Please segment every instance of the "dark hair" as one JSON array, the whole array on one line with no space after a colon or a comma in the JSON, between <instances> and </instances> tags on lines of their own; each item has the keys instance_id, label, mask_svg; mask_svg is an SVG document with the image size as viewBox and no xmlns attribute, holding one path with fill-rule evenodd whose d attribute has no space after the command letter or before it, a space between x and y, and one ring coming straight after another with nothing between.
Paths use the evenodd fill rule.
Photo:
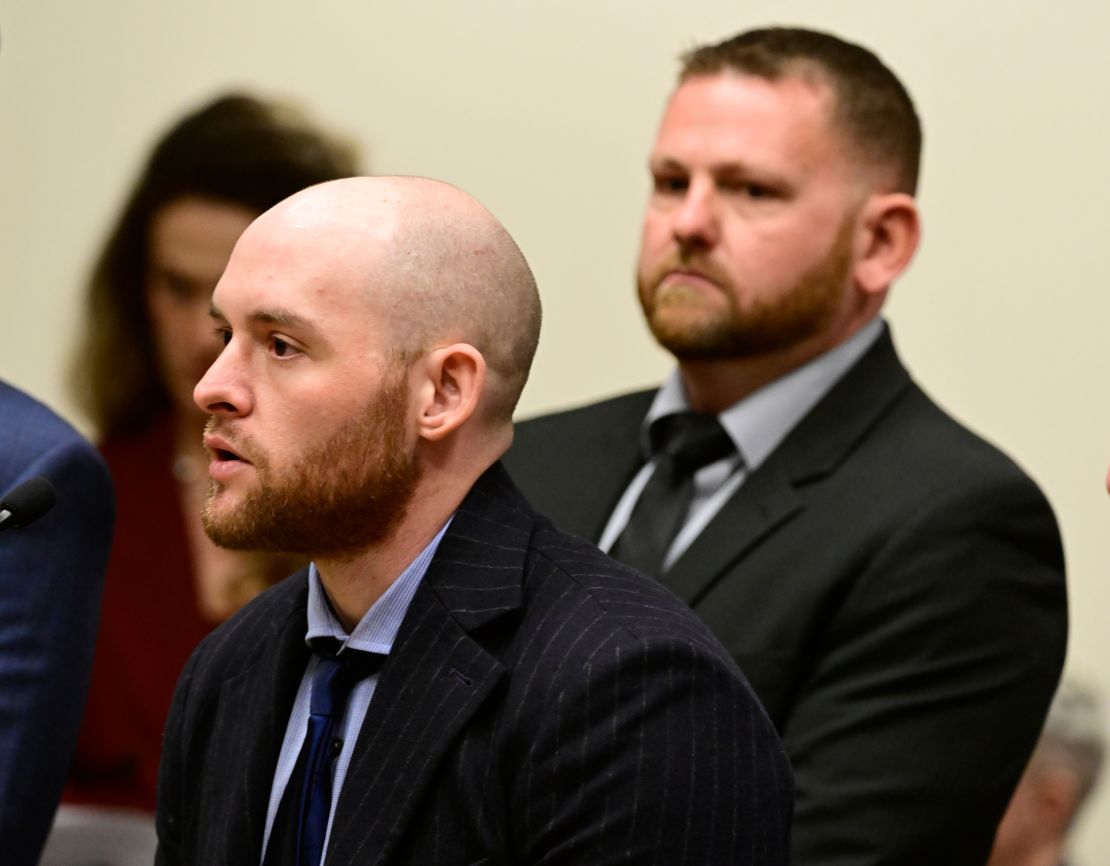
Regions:
<instances>
[{"instance_id":1,"label":"dark hair","mask_svg":"<svg viewBox=\"0 0 1110 866\"><path fill-rule=\"evenodd\" d=\"M698 47L683 55L680 82L695 76L719 74L727 70L775 81L787 76L816 74L830 85L835 95L835 120L865 160L874 165L894 169L896 189L913 194L917 187L922 143L922 130L911 98L903 85L873 52L829 34L801 28L776 28L749 30L717 44Z\"/></svg>"},{"instance_id":2,"label":"dark hair","mask_svg":"<svg viewBox=\"0 0 1110 866\"><path fill-rule=\"evenodd\" d=\"M86 332L74 366L74 394L102 437L143 426L169 405L169 396L159 377L144 296L150 223L160 209L184 197L194 196L262 212L306 186L358 173L354 147L313 128L297 110L241 94L224 95L184 117L157 143L92 270L87 289Z\"/></svg>"}]
</instances>

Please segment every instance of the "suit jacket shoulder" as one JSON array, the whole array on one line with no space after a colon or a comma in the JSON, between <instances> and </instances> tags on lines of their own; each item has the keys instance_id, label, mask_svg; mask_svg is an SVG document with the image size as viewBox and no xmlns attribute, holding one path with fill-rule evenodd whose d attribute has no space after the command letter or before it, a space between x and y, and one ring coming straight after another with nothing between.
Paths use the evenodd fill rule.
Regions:
<instances>
[{"instance_id":1,"label":"suit jacket shoulder","mask_svg":"<svg viewBox=\"0 0 1110 866\"><path fill-rule=\"evenodd\" d=\"M0 693L6 696L0 704L0 850L5 850L5 863L35 864L59 798L76 737L87 686L105 564L111 539L114 506L109 473L91 445L44 405L0 381L0 496L33 476L44 475L54 486L58 497L52 509L28 527L5 531L0 546Z\"/></svg>"},{"instance_id":2,"label":"suit jacket shoulder","mask_svg":"<svg viewBox=\"0 0 1110 866\"><path fill-rule=\"evenodd\" d=\"M655 393L648 390L624 395L595 404L539 417L516 425L513 445L504 458L505 466L537 510L553 519L562 530L594 540L598 539L619 497L644 460L639 446L640 426Z\"/></svg>"},{"instance_id":3,"label":"suit jacket shoulder","mask_svg":"<svg viewBox=\"0 0 1110 866\"><path fill-rule=\"evenodd\" d=\"M785 740L798 780L793 860L799 864L982 863L990 846L994 828L1031 750L1062 665L1067 629L1061 544L1052 511L1040 490L1010 459L947 415L912 381L886 332L833 387L723 507L662 580L705 620L745 672ZM523 423L507 462L518 472L525 494L548 511L556 524L596 539L639 463L634 444L651 396L640 394Z\"/></svg>"},{"instance_id":4,"label":"suit jacket shoulder","mask_svg":"<svg viewBox=\"0 0 1110 866\"><path fill-rule=\"evenodd\" d=\"M792 784L781 744L731 660L704 626L666 590L606 558L585 542L558 532L534 513L498 466L481 478L456 514L407 613L361 732L334 819L328 864L613 863L785 862ZM302 577L266 593L202 644L182 679L167 732L159 812L160 863L256 863L264 811L282 733L264 728L267 718L283 729L305 663ZM715 785L725 792L707 800L701 794Z\"/></svg>"}]
</instances>

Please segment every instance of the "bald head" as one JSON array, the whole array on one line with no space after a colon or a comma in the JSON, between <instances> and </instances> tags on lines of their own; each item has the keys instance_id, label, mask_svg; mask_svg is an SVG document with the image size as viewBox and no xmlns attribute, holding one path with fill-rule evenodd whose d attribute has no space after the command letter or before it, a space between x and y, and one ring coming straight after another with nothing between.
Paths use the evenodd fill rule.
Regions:
<instances>
[{"instance_id":1,"label":"bald head","mask_svg":"<svg viewBox=\"0 0 1110 866\"><path fill-rule=\"evenodd\" d=\"M259 218L244 236L263 233L277 242L292 238L305 255L314 257L322 274L364 294L385 325L390 348L402 358L412 358L438 346L459 342L470 344L481 352L489 369L482 411L492 418L508 421L524 386L538 339L541 313L535 280L519 248L499 221L470 195L448 184L423 178L379 177L343 179L311 187L283 201Z\"/></svg>"}]
</instances>

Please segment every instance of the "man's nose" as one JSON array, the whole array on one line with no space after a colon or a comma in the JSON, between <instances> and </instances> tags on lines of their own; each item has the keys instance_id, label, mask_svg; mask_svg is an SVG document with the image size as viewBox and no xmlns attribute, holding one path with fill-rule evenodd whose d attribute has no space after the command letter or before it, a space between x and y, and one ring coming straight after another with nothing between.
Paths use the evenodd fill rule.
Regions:
<instances>
[{"instance_id":1,"label":"man's nose","mask_svg":"<svg viewBox=\"0 0 1110 866\"><path fill-rule=\"evenodd\" d=\"M201 410L211 415L224 416L241 416L249 413L251 406L250 390L247 385L243 361L238 355L235 344L231 342L226 345L198 383L194 390L194 401Z\"/></svg>"},{"instance_id":2,"label":"man's nose","mask_svg":"<svg viewBox=\"0 0 1110 866\"><path fill-rule=\"evenodd\" d=\"M719 239L719 203L717 194L711 183L699 179L691 182L681 203L674 215L673 234L676 241L682 248L701 247L713 247Z\"/></svg>"}]
</instances>

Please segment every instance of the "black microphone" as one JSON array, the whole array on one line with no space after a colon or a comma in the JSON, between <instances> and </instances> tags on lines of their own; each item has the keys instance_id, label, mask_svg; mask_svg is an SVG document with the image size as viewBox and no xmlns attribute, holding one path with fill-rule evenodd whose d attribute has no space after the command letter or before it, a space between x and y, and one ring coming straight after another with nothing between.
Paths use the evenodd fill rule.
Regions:
<instances>
[{"instance_id":1,"label":"black microphone","mask_svg":"<svg viewBox=\"0 0 1110 866\"><path fill-rule=\"evenodd\" d=\"M18 528L28 525L45 514L54 506L56 499L56 490L48 479L42 476L36 476L21 484L9 492L0 503L0 531L11 528Z\"/></svg>"}]
</instances>

